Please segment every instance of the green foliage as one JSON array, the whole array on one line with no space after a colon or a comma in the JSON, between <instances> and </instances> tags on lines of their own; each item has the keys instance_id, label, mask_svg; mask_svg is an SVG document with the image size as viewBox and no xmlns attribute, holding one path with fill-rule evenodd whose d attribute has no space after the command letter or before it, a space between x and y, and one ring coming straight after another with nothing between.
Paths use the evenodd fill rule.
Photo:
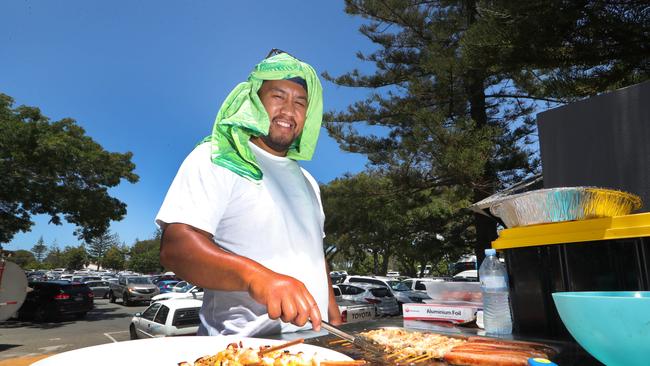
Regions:
<instances>
[{"instance_id":1,"label":"green foliage","mask_svg":"<svg viewBox=\"0 0 650 366\"><path fill-rule=\"evenodd\" d=\"M63 251L62 254L65 263L65 267L69 270L79 270L83 268L88 262L88 256L85 247L81 245L77 247L70 246L66 246Z\"/></svg>"},{"instance_id":2,"label":"green foliage","mask_svg":"<svg viewBox=\"0 0 650 366\"><path fill-rule=\"evenodd\" d=\"M31 250L34 254L35 258L37 262L41 263L45 257L46 251L47 251L47 247L44 242L42 235L37 242L32 248Z\"/></svg>"},{"instance_id":3,"label":"green foliage","mask_svg":"<svg viewBox=\"0 0 650 366\"><path fill-rule=\"evenodd\" d=\"M120 221L126 213L126 204L108 195L108 188L116 186L124 179L132 183L138 182L138 177L134 172L135 166L131 161L132 153L112 153L105 150L89 136L73 119L67 118L52 122L40 112L38 108L25 106L13 107L14 99L0 93L0 243L10 241L16 232L29 230L33 224L31 215L42 214L50 215L50 223L61 224L61 218L80 227L76 232L80 239L88 240L106 231L111 220Z\"/></svg>"},{"instance_id":4,"label":"green foliage","mask_svg":"<svg viewBox=\"0 0 650 366\"><path fill-rule=\"evenodd\" d=\"M149 239L151 240L136 241L136 242L131 249L130 254L130 258L128 267L132 270L142 273L152 273L161 271L162 268L160 264L160 241L156 239Z\"/></svg>"},{"instance_id":5,"label":"green foliage","mask_svg":"<svg viewBox=\"0 0 650 366\"><path fill-rule=\"evenodd\" d=\"M120 248L117 244L109 248L104 255L103 260L103 264L105 268L109 268L116 271L120 271L126 269L126 255L129 251L128 247L124 247Z\"/></svg>"},{"instance_id":6,"label":"green foliage","mask_svg":"<svg viewBox=\"0 0 650 366\"><path fill-rule=\"evenodd\" d=\"M7 259L17 264L17 265L23 269L34 269L38 267L37 264L36 259L34 255L31 251L23 250L16 250L12 256Z\"/></svg>"},{"instance_id":7,"label":"green foliage","mask_svg":"<svg viewBox=\"0 0 650 366\"><path fill-rule=\"evenodd\" d=\"M117 246L119 243L119 236L115 233L110 233L108 231L98 236L94 237L88 241L86 247L88 254L89 258L95 262L98 266L98 270L102 268L104 257L109 248Z\"/></svg>"},{"instance_id":8,"label":"green foliage","mask_svg":"<svg viewBox=\"0 0 650 366\"><path fill-rule=\"evenodd\" d=\"M66 263L64 258L63 253L54 243L49 249L47 255L44 260L45 267L50 269L57 268L66 268Z\"/></svg>"}]
</instances>

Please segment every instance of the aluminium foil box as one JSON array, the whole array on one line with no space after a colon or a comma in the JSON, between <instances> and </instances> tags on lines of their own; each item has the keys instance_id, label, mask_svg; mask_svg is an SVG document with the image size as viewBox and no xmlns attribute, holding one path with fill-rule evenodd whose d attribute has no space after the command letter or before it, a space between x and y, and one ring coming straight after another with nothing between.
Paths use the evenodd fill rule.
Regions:
<instances>
[{"instance_id":1,"label":"aluminium foil box","mask_svg":"<svg viewBox=\"0 0 650 366\"><path fill-rule=\"evenodd\" d=\"M433 321L450 322L456 324L461 324L475 321L477 312L481 306L461 302L453 303L440 303L409 303L403 304L403 319L408 320L416 320Z\"/></svg>"}]
</instances>

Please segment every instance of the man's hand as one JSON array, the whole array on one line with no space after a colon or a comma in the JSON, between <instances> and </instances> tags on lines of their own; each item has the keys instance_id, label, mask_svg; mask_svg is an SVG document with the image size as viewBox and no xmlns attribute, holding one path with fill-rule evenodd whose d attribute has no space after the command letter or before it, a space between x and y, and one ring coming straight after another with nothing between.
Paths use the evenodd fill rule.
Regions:
<instances>
[{"instance_id":1,"label":"man's hand","mask_svg":"<svg viewBox=\"0 0 650 366\"><path fill-rule=\"evenodd\" d=\"M308 320L311 320L312 326L315 331L320 331L321 316L317 303L302 282L292 277L280 274L267 269L267 270L256 273L251 277L248 287L248 292L254 300L266 306L268 312L269 318L274 319L280 318L283 322L292 323L298 326L304 326Z\"/></svg>"}]
</instances>

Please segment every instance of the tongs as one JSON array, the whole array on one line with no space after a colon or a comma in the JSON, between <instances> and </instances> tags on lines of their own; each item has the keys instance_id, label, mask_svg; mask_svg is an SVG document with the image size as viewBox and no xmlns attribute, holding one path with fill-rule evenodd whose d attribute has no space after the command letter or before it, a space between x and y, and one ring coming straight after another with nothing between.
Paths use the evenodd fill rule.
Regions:
<instances>
[{"instance_id":1,"label":"tongs","mask_svg":"<svg viewBox=\"0 0 650 366\"><path fill-rule=\"evenodd\" d=\"M369 352L382 357L386 355L384 351L373 343L369 341L364 337L359 335L355 336L346 332L335 326L325 321L321 321L321 327L326 330L330 333L336 336L349 342L364 351Z\"/></svg>"}]
</instances>

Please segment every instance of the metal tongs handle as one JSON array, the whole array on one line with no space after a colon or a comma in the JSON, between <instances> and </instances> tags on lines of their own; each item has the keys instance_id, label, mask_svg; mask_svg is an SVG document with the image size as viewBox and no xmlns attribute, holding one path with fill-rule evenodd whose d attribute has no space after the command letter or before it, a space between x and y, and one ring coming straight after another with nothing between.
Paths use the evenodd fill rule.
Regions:
<instances>
[{"instance_id":1,"label":"metal tongs handle","mask_svg":"<svg viewBox=\"0 0 650 366\"><path fill-rule=\"evenodd\" d=\"M365 339L365 337L361 336L354 336L325 321L321 321L321 327L326 330L330 333L338 337L348 341L355 346L367 352L372 353L381 357L385 355L383 351L374 344Z\"/></svg>"},{"instance_id":2,"label":"metal tongs handle","mask_svg":"<svg viewBox=\"0 0 650 366\"><path fill-rule=\"evenodd\" d=\"M353 343L355 339L356 338L352 335L343 331L340 329L325 321L321 321L321 327L328 331L330 333L338 337L349 341Z\"/></svg>"}]
</instances>

